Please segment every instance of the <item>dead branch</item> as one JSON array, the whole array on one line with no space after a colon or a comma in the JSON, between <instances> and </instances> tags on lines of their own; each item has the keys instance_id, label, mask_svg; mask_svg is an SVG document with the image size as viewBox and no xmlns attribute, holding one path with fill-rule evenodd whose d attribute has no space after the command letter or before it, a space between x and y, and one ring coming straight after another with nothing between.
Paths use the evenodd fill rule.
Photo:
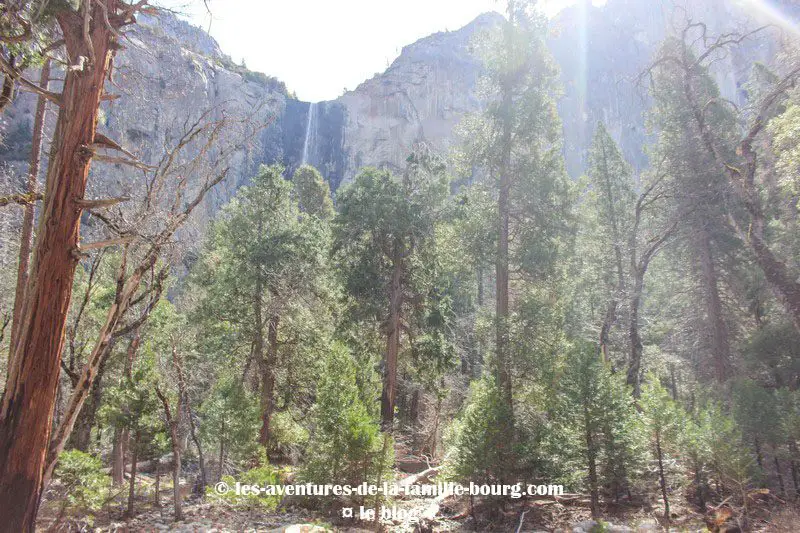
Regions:
<instances>
[{"instance_id":1,"label":"dead branch","mask_svg":"<svg viewBox=\"0 0 800 533\"><path fill-rule=\"evenodd\" d=\"M134 237L119 237L121 238L110 239L86 244L82 244L78 249L80 253L96 249L100 249L112 246L129 244L134 241Z\"/></svg>"},{"instance_id":2,"label":"dead branch","mask_svg":"<svg viewBox=\"0 0 800 533\"><path fill-rule=\"evenodd\" d=\"M125 158L96 153L97 145L90 145L85 147L93 153L93 158L98 161L113 164L117 164L129 166L142 170L149 171L155 170L155 167L146 164L134 158Z\"/></svg>"},{"instance_id":3,"label":"dead branch","mask_svg":"<svg viewBox=\"0 0 800 533\"><path fill-rule=\"evenodd\" d=\"M88 210L109 207L116 205L120 203L129 201L132 198L125 196L121 197L91 200L77 199L74 201L80 208Z\"/></svg>"},{"instance_id":4,"label":"dead branch","mask_svg":"<svg viewBox=\"0 0 800 533\"><path fill-rule=\"evenodd\" d=\"M0 70L17 82L27 91L42 96L51 102L60 106L62 102L60 94L44 89L37 84L29 80L22 76L21 72L17 70L14 66L9 63L7 59L0 54Z\"/></svg>"},{"instance_id":5,"label":"dead branch","mask_svg":"<svg viewBox=\"0 0 800 533\"><path fill-rule=\"evenodd\" d=\"M12 203L22 206L31 205L43 199L43 193L22 193L20 194L16 194L0 197L0 207L2 207Z\"/></svg>"}]
</instances>

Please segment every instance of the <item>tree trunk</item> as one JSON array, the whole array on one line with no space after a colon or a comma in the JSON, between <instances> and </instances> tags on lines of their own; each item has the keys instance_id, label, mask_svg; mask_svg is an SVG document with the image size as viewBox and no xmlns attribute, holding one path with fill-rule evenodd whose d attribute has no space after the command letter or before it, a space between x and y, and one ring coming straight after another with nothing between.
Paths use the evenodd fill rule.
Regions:
<instances>
[{"instance_id":1,"label":"tree trunk","mask_svg":"<svg viewBox=\"0 0 800 533\"><path fill-rule=\"evenodd\" d=\"M498 246L496 262L496 366L495 376L502 400L510 416L513 412L512 388L511 384L509 342L509 229L510 213L510 196L511 180L510 176L511 156L511 116L506 116L506 122L504 126L503 153L500 171L500 179L498 201ZM504 107L507 113L511 113L511 92L507 87L504 91ZM507 429L512 430L513 422L509 419Z\"/></svg>"},{"instance_id":2,"label":"tree trunk","mask_svg":"<svg viewBox=\"0 0 800 533\"><path fill-rule=\"evenodd\" d=\"M200 477L195 487L195 493L205 498L205 491L207 484L207 475L203 449L196 433L196 430L194 422L192 418L192 412L187 404L187 414L189 418L191 437L194 443L198 453L198 457L200 473Z\"/></svg>"},{"instance_id":3,"label":"tree trunk","mask_svg":"<svg viewBox=\"0 0 800 533\"><path fill-rule=\"evenodd\" d=\"M596 519L599 515L599 506L598 483L596 458L597 452L593 434L591 430L591 426L594 422L591 417L588 408L584 407L584 413L585 435L587 454L589 481L590 495L590 507L592 518Z\"/></svg>"},{"instance_id":4,"label":"tree trunk","mask_svg":"<svg viewBox=\"0 0 800 533\"><path fill-rule=\"evenodd\" d=\"M389 298L389 318L387 326L387 340L386 355L383 378L381 401L381 423L383 431L391 432L393 427L396 395L397 370L400 341L400 322L403 299L402 279L404 267L404 262L399 243L395 243L394 256L393 260L394 266L391 280Z\"/></svg>"},{"instance_id":5,"label":"tree trunk","mask_svg":"<svg viewBox=\"0 0 800 533\"><path fill-rule=\"evenodd\" d=\"M31 249L33 244L33 232L35 208L33 202L24 206L19 253L18 267L12 326L9 351L12 352L18 337L21 320L22 305L24 301L24 293L27 283ZM39 96L35 113L27 188L27 193L33 195L36 191L41 159L41 151L47 105L47 99L43 96ZM41 70L39 86L47 91L50 77L50 59L45 59ZM6 81L10 80L10 76L6 76Z\"/></svg>"},{"instance_id":6,"label":"tree trunk","mask_svg":"<svg viewBox=\"0 0 800 533\"><path fill-rule=\"evenodd\" d=\"M88 453L91 442L91 431L94 424L101 397L100 381L96 381L92 388L92 392L89 400L85 402L76 421L75 426L66 444L66 448L79 450Z\"/></svg>"},{"instance_id":7,"label":"tree trunk","mask_svg":"<svg viewBox=\"0 0 800 533\"><path fill-rule=\"evenodd\" d=\"M274 316L270 318L268 326L267 353L265 359L261 359L262 371L262 393L261 398L262 420L262 426L260 430L259 442L263 447L268 447L270 441L271 431L271 417L274 410L275 366L277 360L278 340L279 316Z\"/></svg>"},{"instance_id":8,"label":"tree trunk","mask_svg":"<svg viewBox=\"0 0 800 533\"><path fill-rule=\"evenodd\" d=\"M763 456L761 448L760 440L757 434L754 438L754 449L756 453L756 459L759 470L763 471Z\"/></svg>"},{"instance_id":9,"label":"tree trunk","mask_svg":"<svg viewBox=\"0 0 800 533\"><path fill-rule=\"evenodd\" d=\"M717 381L724 382L731 375L731 356L727 326L724 321L723 310L718 285L718 278L711 245L711 240L707 230L701 227L698 231L700 232L696 248L699 258L704 289L705 303L706 312L711 332L711 347L715 377Z\"/></svg>"},{"instance_id":10,"label":"tree trunk","mask_svg":"<svg viewBox=\"0 0 800 533\"><path fill-rule=\"evenodd\" d=\"M76 422L77 431L73 431L69 438L67 446L85 452L89 450L91 435L91 431L95 423L96 415L101 403L102 395L102 379L104 374L106 359L103 359L98 368L91 390L91 395L88 402L84 403ZM45 478L46 482L50 478L46 474Z\"/></svg>"},{"instance_id":11,"label":"tree trunk","mask_svg":"<svg viewBox=\"0 0 800 533\"><path fill-rule=\"evenodd\" d=\"M698 503L698 507L701 511L705 512L706 509L705 504L705 493L704 486L705 484L703 480L701 471L702 467L699 461L696 458L693 462L695 468L694 469L695 472L694 477L696 487L695 488L695 495L697 499Z\"/></svg>"},{"instance_id":12,"label":"tree trunk","mask_svg":"<svg viewBox=\"0 0 800 533\"><path fill-rule=\"evenodd\" d=\"M616 320L616 312L618 304L615 299L610 301L604 318L599 337L600 351L604 362L609 362L610 360L608 353L608 348L610 341L610 330Z\"/></svg>"},{"instance_id":13,"label":"tree trunk","mask_svg":"<svg viewBox=\"0 0 800 533\"><path fill-rule=\"evenodd\" d=\"M153 503L156 508L161 508L160 493L161 467L160 459L157 455L154 459L155 463L155 471L154 494L154 501Z\"/></svg>"},{"instance_id":14,"label":"tree trunk","mask_svg":"<svg viewBox=\"0 0 800 533\"><path fill-rule=\"evenodd\" d=\"M792 318L795 327L800 332L800 282L787 264L776 255L764 238L764 231L767 224L755 180L758 168L758 155L752 147L758 134L763 130L765 123L763 116L767 114L769 108L761 109L747 135L737 147L737 152L742 158L744 165L732 165L726 161L718 149L714 135L706 118L704 103L700 102L695 92L692 76L701 71L693 66L689 68L684 67L684 92L690 106L702 140L708 152L728 176L728 180L749 215L749 221L744 225L732 217L733 223L742 240L748 245L774 294ZM797 72L793 72L775 87L779 94L795 84ZM763 103L769 107L775 102L768 97Z\"/></svg>"},{"instance_id":15,"label":"tree trunk","mask_svg":"<svg viewBox=\"0 0 800 533\"><path fill-rule=\"evenodd\" d=\"M758 263L779 300L783 302L785 307L792 317L795 328L800 332L800 282L795 281L786 265L775 256L759 235L750 235L748 241Z\"/></svg>"},{"instance_id":16,"label":"tree trunk","mask_svg":"<svg viewBox=\"0 0 800 533\"><path fill-rule=\"evenodd\" d=\"M96 342L82 370L72 394L69 399L64 418L54 432L48 451L43 479L43 486L48 483L52 475L55 464L71 433L77 418L95 380L102 375L105 363L110 355L118 336L117 327L128 310L133 296L138 289L143 277L153 266L157 260L160 248L153 245L148 251L145 257L128 276L127 269L127 246L124 250L117 277L117 286L114 302L108 310L106 316L106 321L100 329ZM128 350L129 365L132 365L132 359L139 344L138 329L149 314L160 297L163 285L159 284L151 295L151 300L133 332L134 336ZM126 374L130 374L130 368L126 366Z\"/></svg>"},{"instance_id":17,"label":"tree trunk","mask_svg":"<svg viewBox=\"0 0 800 533\"><path fill-rule=\"evenodd\" d=\"M667 486L665 475L665 472L663 460L663 454L661 446L660 432L656 431L655 435L656 441L656 448L658 464L660 486L664 503L664 519L666 523L670 523L670 508L668 499Z\"/></svg>"},{"instance_id":18,"label":"tree trunk","mask_svg":"<svg viewBox=\"0 0 800 533\"><path fill-rule=\"evenodd\" d=\"M791 472L794 490L795 494L794 498L797 499L800 497L800 476L798 472L798 467L796 458L797 456L797 447L794 442L790 442L789 446L790 450L791 460Z\"/></svg>"},{"instance_id":19,"label":"tree trunk","mask_svg":"<svg viewBox=\"0 0 800 533\"><path fill-rule=\"evenodd\" d=\"M670 376L670 390L673 401L678 402L678 390L676 377L675 366L672 362L669 366Z\"/></svg>"},{"instance_id":20,"label":"tree trunk","mask_svg":"<svg viewBox=\"0 0 800 533\"><path fill-rule=\"evenodd\" d=\"M198 437L191 407L191 403L188 393L181 359L179 353L173 344L173 361L178 377L178 385L181 404L185 409L189 424L190 436L197 450L199 463L200 475L198 482L195 486L194 491L204 497L207 480L204 456L202 447Z\"/></svg>"},{"instance_id":21,"label":"tree trunk","mask_svg":"<svg viewBox=\"0 0 800 533\"><path fill-rule=\"evenodd\" d=\"M155 391L162 404L166 421L169 431L171 447L173 455L172 462L173 484L174 516L175 521L183 520L182 513L180 486L181 458L181 448L179 430L181 420L182 408L182 396L179 391L177 404L173 413L167 397L157 386ZM177 365L177 350L173 345L173 361Z\"/></svg>"},{"instance_id":22,"label":"tree trunk","mask_svg":"<svg viewBox=\"0 0 800 533\"><path fill-rule=\"evenodd\" d=\"M46 456L48 449L66 322L77 259L81 209L76 201L84 197L92 153L88 148L94 143L99 108L115 39L112 28L105 24L104 9L116 17L121 5L120 0L109 0L102 6L93 2L88 32L84 33L84 17L70 9L58 10L57 17L65 41L66 56L72 65L84 61L84 69L66 69L60 108L53 139L42 209L32 264L21 312L21 325L9 365L8 378L0 412L0 456L5 459L0 466L0 522L7 531L33 532L41 495Z\"/></svg>"},{"instance_id":23,"label":"tree trunk","mask_svg":"<svg viewBox=\"0 0 800 533\"><path fill-rule=\"evenodd\" d=\"M637 272L635 283L634 293L631 299L630 306L630 322L629 326L630 354L629 366L627 376L627 384L633 387L633 394L637 399L641 393L641 366L643 351L643 346L639 331L639 310L641 303L641 293L643 285L642 274Z\"/></svg>"},{"instance_id":24,"label":"tree trunk","mask_svg":"<svg viewBox=\"0 0 800 533\"><path fill-rule=\"evenodd\" d=\"M125 449L124 443L127 439L123 439L123 430L119 428L115 428L112 451L112 484L116 487L122 485L124 482L124 475L125 459L124 461Z\"/></svg>"},{"instance_id":25,"label":"tree trunk","mask_svg":"<svg viewBox=\"0 0 800 533\"><path fill-rule=\"evenodd\" d=\"M221 424L220 431L219 463L219 472L218 479L221 480L224 474L224 460L225 456L224 451L225 437L225 422L223 417Z\"/></svg>"},{"instance_id":26,"label":"tree trunk","mask_svg":"<svg viewBox=\"0 0 800 533\"><path fill-rule=\"evenodd\" d=\"M14 100L16 84L14 78L10 73L6 73L3 81L2 88L0 91L0 114L2 114L5 110ZM14 54L9 54L9 64L14 68L16 61Z\"/></svg>"},{"instance_id":27,"label":"tree trunk","mask_svg":"<svg viewBox=\"0 0 800 533\"><path fill-rule=\"evenodd\" d=\"M616 315L619 295L624 294L625 284L625 275L623 267L623 256L620 244L621 240L620 230L616 210L616 200L611 181L610 171L608 167L608 157L606 149L606 142L601 143L603 159L603 172L605 192L608 203L608 222L610 222L617 279L616 295L610 300L604 319L600 334L600 350L605 362L609 362L608 349L611 328L616 321Z\"/></svg>"},{"instance_id":28,"label":"tree trunk","mask_svg":"<svg viewBox=\"0 0 800 533\"><path fill-rule=\"evenodd\" d=\"M129 441L129 432L127 428L115 429L112 453L112 485L117 486L124 484L125 456L126 448ZM135 360L136 354L141 343L141 339L138 328L133 331L131 339L128 346L124 368L124 374L130 380L132 376L132 370Z\"/></svg>"},{"instance_id":29,"label":"tree trunk","mask_svg":"<svg viewBox=\"0 0 800 533\"><path fill-rule=\"evenodd\" d=\"M779 493L782 498L786 498L786 493L784 481L777 453L778 453L777 447L773 446L773 459L775 470L780 492Z\"/></svg>"},{"instance_id":30,"label":"tree trunk","mask_svg":"<svg viewBox=\"0 0 800 533\"><path fill-rule=\"evenodd\" d=\"M141 433L137 428L135 435L132 452L132 459L130 480L129 487L129 492L127 505L127 509L124 516L129 519L133 517L135 512L135 484L137 472L138 461Z\"/></svg>"},{"instance_id":31,"label":"tree trunk","mask_svg":"<svg viewBox=\"0 0 800 533\"><path fill-rule=\"evenodd\" d=\"M177 439L177 423L175 428L172 432L173 444L173 488L174 510L174 518L175 522L183 520L182 509L182 502L180 490L181 455Z\"/></svg>"}]
</instances>

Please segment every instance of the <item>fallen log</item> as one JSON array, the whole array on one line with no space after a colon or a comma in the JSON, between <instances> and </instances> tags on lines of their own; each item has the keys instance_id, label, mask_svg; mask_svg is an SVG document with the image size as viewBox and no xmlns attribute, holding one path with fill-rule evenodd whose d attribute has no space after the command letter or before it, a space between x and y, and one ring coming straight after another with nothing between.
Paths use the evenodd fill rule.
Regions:
<instances>
[{"instance_id":1,"label":"fallen log","mask_svg":"<svg viewBox=\"0 0 800 533\"><path fill-rule=\"evenodd\" d=\"M150 473L155 471L155 467L159 464L163 467L171 468L172 464L172 453L168 453L157 460L153 460L141 461L137 463L137 472L144 473ZM124 466L124 472L128 475L131 471L132 464L126 462ZM107 475L111 475L111 468L109 467L103 469L103 473Z\"/></svg>"},{"instance_id":2,"label":"fallen log","mask_svg":"<svg viewBox=\"0 0 800 533\"><path fill-rule=\"evenodd\" d=\"M435 467L431 467L423 471L416 474L411 475L399 481L399 485L402 487L407 487L424 481L428 481L431 477L438 473L443 466L439 466Z\"/></svg>"}]
</instances>

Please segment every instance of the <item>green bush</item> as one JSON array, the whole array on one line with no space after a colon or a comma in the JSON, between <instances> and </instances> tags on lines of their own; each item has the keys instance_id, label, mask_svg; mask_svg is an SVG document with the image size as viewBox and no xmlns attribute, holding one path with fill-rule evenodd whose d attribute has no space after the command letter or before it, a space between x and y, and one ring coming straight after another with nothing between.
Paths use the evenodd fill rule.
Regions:
<instances>
[{"instance_id":1,"label":"green bush","mask_svg":"<svg viewBox=\"0 0 800 533\"><path fill-rule=\"evenodd\" d=\"M317 401L313 411L310 436L306 454L306 463L299 476L305 481L320 483L332 483L356 485L366 481L376 483L379 479L383 481L392 465L392 454L393 446L390 438L381 434L378 424L369 414L367 407L361 399L356 381L357 369L348 350L343 345L335 345L327 359L318 384Z\"/></svg>"},{"instance_id":2,"label":"green bush","mask_svg":"<svg viewBox=\"0 0 800 533\"><path fill-rule=\"evenodd\" d=\"M301 450L305 448L309 438L308 431L301 425L294 420L290 411L282 411L273 414L271 422L271 431L275 446L281 454L294 460L296 459Z\"/></svg>"},{"instance_id":3,"label":"green bush","mask_svg":"<svg viewBox=\"0 0 800 533\"><path fill-rule=\"evenodd\" d=\"M229 490L223 494L218 493L215 487L207 487L207 496L213 501L220 501L237 508L249 510L272 511L278 506L282 497L276 494L263 493L249 494L237 494L235 489L237 481L242 485L257 485L261 487L269 485L278 485L283 483L278 470L269 464L265 453L263 453L258 466L246 471L235 477L227 475L222 477L221 481L228 485Z\"/></svg>"},{"instance_id":4,"label":"green bush","mask_svg":"<svg viewBox=\"0 0 800 533\"><path fill-rule=\"evenodd\" d=\"M501 476L504 470L508 449L512 444L501 428L508 427L505 422L506 410L494 381L487 378L472 384L468 402L461 417L448 428L445 439L449 451L447 464L445 466L445 476L453 480L464 482L474 480L494 480Z\"/></svg>"},{"instance_id":5,"label":"green bush","mask_svg":"<svg viewBox=\"0 0 800 533\"><path fill-rule=\"evenodd\" d=\"M77 450L67 450L60 455L57 468L55 472L55 477L60 483L64 496L62 512L69 511L82 514L90 514L99 511L107 497L111 479L103 473L103 465L99 458Z\"/></svg>"}]
</instances>

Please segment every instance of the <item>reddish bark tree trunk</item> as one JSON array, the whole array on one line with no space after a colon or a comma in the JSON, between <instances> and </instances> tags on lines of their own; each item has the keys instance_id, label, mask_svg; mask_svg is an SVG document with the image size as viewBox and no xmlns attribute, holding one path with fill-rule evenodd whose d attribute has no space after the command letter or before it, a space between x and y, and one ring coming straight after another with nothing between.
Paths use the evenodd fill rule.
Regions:
<instances>
[{"instance_id":1,"label":"reddish bark tree trunk","mask_svg":"<svg viewBox=\"0 0 800 533\"><path fill-rule=\"evenodd\" d=\"M387 341L386 356L383 376L381 402L381 422L383 430L391 432L393 427L396 396L398 360L400 341L400 322L403 300L402 290L403 262L402 254L399 243L395 243L394 266L390 284L389 305L389 318L387 326Z\"/></svg>"},{"instance_id":2,"label":"reddish bark tree trunk","mask_svg":"<svg viewBox=\"0 0 800 533\"><path fill-rule=\"evenodd\" d=\"M496 364L495 375L502 399L508 412L509 420L506 429L511 440L513 432L513 396L512 392L509 344L510 340L509 309L509 249L511 173L512 111L512 92L509 84L503 86L503 152L499 171L500 175L498 197L498 244L496 262Z\"/></svg>"},{"instance_id":3,"label":"reddish bark tree trunk","mask_svg":"<svg viewBox=\"0 0 800 533\"><path fill-rule=\"evenodd\" d=\"M60 10L57 16L64 38L69 64L84 63L84 69L67 69L58 118L54 135L34 256L21 313L22 320L15 348L9 364L9 374L0 412L0 477L0 523L5 531L26 532L33 531L41 495L45 461L48 448L68 310L77 258L81 209L76 201L84 197L91 160L90 146L94 143L99 107L110 64L114 39L113 30L105 24L103 12L99 4L94 4L91 13L94 23L89 25L88 40L83 34L83 17L71 10ZM120 7L119 0L108 0L104 6L115 15Z\"/></svg>"},{"instance_id":4,"label":"reddish bark tree trunk","mask_svg":"<svg viewBox=\"0 0 800 533\"><path fill-rule=\"evenodd\" d=\"M274 410L275 370L275 365L277 360L279 316L274 316L269 320L266 358L262 360L262 393L261 397L262 419L262 426L260 430L259 440L260 444L266 447L269 445L271 426L271 416Z\"/></svg>"}]
</instances>

